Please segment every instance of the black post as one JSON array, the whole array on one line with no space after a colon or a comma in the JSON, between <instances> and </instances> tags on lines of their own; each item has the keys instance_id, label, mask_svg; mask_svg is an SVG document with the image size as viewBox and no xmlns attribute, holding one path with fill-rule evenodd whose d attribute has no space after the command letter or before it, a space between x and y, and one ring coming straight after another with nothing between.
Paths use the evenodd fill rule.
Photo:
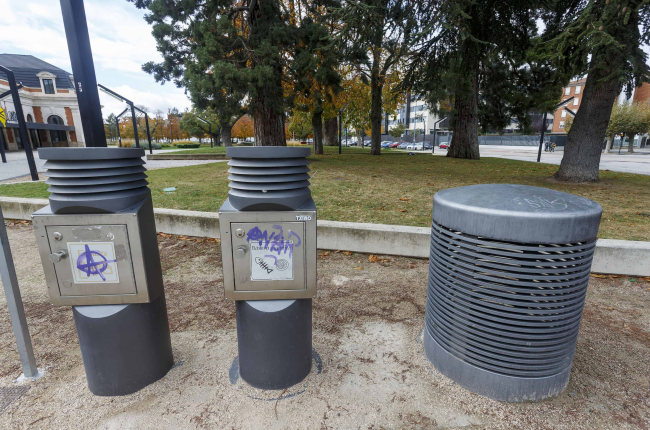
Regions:
<instances>
[{"instance_id":1,"label":"black post","mask_svg":"<svg viewBox=\"0 0 650 430\"><path fill-rule=\"evenodd\" d=\"M432 145L432 154L436 153L435 152L435 145L437 138L437 127L438 121L437 121L435 122L434 123L434 129Z\"/></svg>"},{"instance_id":2,"label":"black post","mask_svg":"<svg viewBox=\"0 0 650 430\"><path fill-rule=\"evenodd\" d=\"M543 142L544 137L546 128L546 123L547 113L544 113L542 119L542 123L540 137L540 145L539 143L537 162L540 162Z\"/></svg>"},{"instance_id":3,"label":"black post","mask_svg":"<svg viewBox=\"0 0 650 430\"><path fill-rule=\"evenodd\" d=\"M341 140L342 136L342 114L340 110L339 112L339 125L338 129L339 151L339 155L341 154L342 148L342 144Z\"/></svg>"},{"instance_id":4,"label":"black post","mask_svg":"<svg viewBox=\"0 0 650 430\"><path fill-rule=\"evenodd\" d=\"M116 122L118 141L118 145L121 149L122 146L120 129L119 124L119 117L116 117Z\"/></svg>"},{"instance_id":5,"label":"black post","mask_svg":"<svg viewBox=\"0 0 650 430\"><path fill-rule=\"evenodd\" d=\"M23 143L23 148L25 151L32 180L37 182L39 179L30 142L26 126L25 119L16 83L14 73L10 70L0 65L0 70L6 74L10 89L12 93L12 98L19 126L19 134L20 138Z\"/></svg>"},{"instance_id":6,"label":"black post","mask_svg":"<svg viewBox=\"0 0 650 430\"><path fill-rule=\"evenodd\" d=\"M152 143L149 128L148 120L148 116L146 112L144 113L145 117L145 120L147 136L148 142L149 144L150 154L152 154Z\"/></svg>"},{"instance_id":7,"label":"black post","mask_svg":"<svg viewBox=\"0 0 650 430\"><path fill-rule=\"evenodd\" d=\"M214 146L214 141L212 132L211 127L211 123L208 123L209 127L209 131L211 142L211 148L215 147Z\"/></svg>"},{"instance_id":8,"label":"black post","mask_svg":"<svg viewBox=\"0 0 650 430\"><path fill-rule=\"evenodd\" d=\"M60 0L65 30L77 95L86 147L106 147L107 145L95 73L83 0Z\"/></svg>"},{"instance_id":9,"label":"black post","mask_svg":"<svg viewBox=\"0 0 650 430\"><path fill-rule=\"evenodd\" d=\"M4 141L4 137L3 130L4 129L0 128L0 154L2 161L2 163L7 163L4 145L5 145Z\"/></svg>"},{"instance_id":10,"label":"black post","mask_svg":"<svg viewBox=\"0 0 650 430\"><path fill-rule=\"evenodd\" d=\"M130 106L132 118L133 127L134 131L134 135L136 146L136 148L140 148L137 128L137 124L136 120L135 111L133 103L130 103Z\"/></svg>"}]
</instances>

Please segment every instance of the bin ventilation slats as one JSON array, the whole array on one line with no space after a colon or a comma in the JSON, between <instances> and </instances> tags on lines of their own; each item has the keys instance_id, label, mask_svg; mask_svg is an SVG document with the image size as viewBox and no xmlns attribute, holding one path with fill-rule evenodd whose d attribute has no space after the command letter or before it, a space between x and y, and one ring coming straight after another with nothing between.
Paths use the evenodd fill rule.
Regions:
<instances>
[{"instance_id":1,"label":"bin ventilation slats","mask_svg":"<svg viewBox=\"0 0 650 430\"><path fill-rule=\"evenodd\" d=\"M47 160L45 164L48 188L52 208L55 213L96 212L116 212L132 206L145 199L150 193L147 184L143 156L145 152L141 149L115 148L43 148L38 150L40 158Z\"/></svg>"},{"instance_id":2,"label":"bin ventilation slats","mask_svg":"<svg viewBox=\"0 0 650 430\"><path fill-rule=\"evenodd\" d=\"M480 368L505 375L534 378L554 375L571 364L596 240L586 243L540 245L497 241L453 231L434 222L432 230L431 267L428 293L427 326L430 334L440 345L459 358Z\"/></svg>"},{"instance_id":3,"label":"bin ventilation slats","mask_svg":"<svg viewBox=\"0 0 650 430\"><path fill-rule=\"evenodd\" d=\"M473 392L498 400L512 401L539 400L559 394L568 382L585 300L602 208L591 200L552 190L521 185L489 184L446 189L434 195L424 343L427 358L444 374Z\"/></svg>"},{"instance_id":4,"label":"bin ventilation slats","mask_svg":"<svg viewBox=\"0 0 650 430\"><path fill-rule=\"evenodd\" d=\"M229 162L230 184L229 201L237 210L276 210L281 207L292 210L298 209L308 202L311 197L309 178L309 162L306 158L310 152L308 148L272 147L252 147L248 148L227 148L227 155L232 158Z\"/></svg>"}]
</instances>

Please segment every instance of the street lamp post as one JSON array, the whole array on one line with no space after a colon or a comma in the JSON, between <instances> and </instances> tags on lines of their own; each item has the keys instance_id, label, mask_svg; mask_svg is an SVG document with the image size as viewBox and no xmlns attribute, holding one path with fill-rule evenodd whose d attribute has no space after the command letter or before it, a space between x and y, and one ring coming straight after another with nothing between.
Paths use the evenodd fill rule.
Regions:
<instances>
[{"instance_id":1,"label":"street lamp post","mask_svg":"<svg viewBox=\"0 0 650 430\"><path fill-rule=\"evenodd\" d=\"M537 162L540 162L543 142L545 131L547 126L546 125L547 111L543 115L540 136L540 141L539 145L538 152ZM574 99L574 96L564 100L558 104L553 108L553 112L554 112L561 107L570 101Z\"/></svg>"},{"instance_id":2,"label":"street lamp post","mask_svg":"<svg viewBox=\"0 0 650 430\"><path fill-rule=\"evenodd\" d=\"M211 148L213 148L213 138L211 126L211 123L205 119L198 116L197 115L197 119L208 125L209 129L209 133L211 141Z\"/></svg>"},{"instance_id":3,"label":"street lamp post","mask_svg":"<svg viewBox=\"0 0 650 430\"><path fill-rule=\"evenodd\" d=\"M434 129L432 147L432 154L436 153L435 152L435 144L437 140L437 125L441 122L447 119L447 117L442 118L434 122Z\"/></svg>"},{"instance_id":4,"label":"street lamp post","mask_svg":"<svg viewBox=\"0 0 650 430\"><path fill-rule=\"evenodd\" d=\"M342 134L342 110L340 110L339 113L338 117L339 121L338 133L339 146L338 151L339 149L339 155L341 155L342 151L342 144L341 140Z\"/></svg>"}]
</instances>

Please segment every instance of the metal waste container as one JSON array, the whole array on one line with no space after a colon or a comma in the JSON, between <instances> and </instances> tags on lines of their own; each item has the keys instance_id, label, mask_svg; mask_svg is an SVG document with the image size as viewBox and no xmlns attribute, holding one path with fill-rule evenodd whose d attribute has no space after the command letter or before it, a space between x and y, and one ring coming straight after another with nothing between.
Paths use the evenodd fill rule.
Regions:
<instances>
[{"instance_id":1,"label":"metal waste container","mask_svg":"<svg viewBox=\"0 0 650 430\"><path fill-rule=\"evenodd\" d=\"M151 195L146 178L142 149L110 148L40 148L39 155L45 162L50 205L34 213L32 219L50 297L53 305L72 305L73 313L89 388L95 395L124 395L132 393L163 377L173 364L170 336Z\"/></svg>"},{"instance_id":2,"label":"metal waste container","mask_svg":"<svg viewBox=\"0 0 650 430\"><path fill-rule=\"evenodd\" d=\"M226 154L230 158L230 189L228 198L219 211L225 297L236 301L236 311L240 377L252 386L264 389L283 389L301 382L310 373L312 357L312 298L316 293L316 208L309 189L309 148L275 147L229 147Z\"/></svg>"},{"instance_id":3,"label":"metal waste container","mask_svg":"<svg viewBox=\"0 0 650 430\"><path fill-rule=\"evenodd\" d=\"M520 185L492 184L467 186L440 191L434 197L429 276L424 341L426 355L438 370L470 391L498 400L515 402L547 398L562 393L568 382L579 329L602 210L599 204L588 199L548 189Z\"/></svg>"}]
</instances>

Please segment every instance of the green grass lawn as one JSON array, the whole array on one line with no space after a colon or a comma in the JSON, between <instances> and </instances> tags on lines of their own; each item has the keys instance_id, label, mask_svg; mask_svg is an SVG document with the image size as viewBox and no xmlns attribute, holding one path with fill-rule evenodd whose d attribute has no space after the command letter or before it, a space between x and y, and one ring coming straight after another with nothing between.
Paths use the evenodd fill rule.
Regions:
<instances>
[{"instance_id":1,"label":"green grass lawn","mask_svg":"<svg viewBox=\"0 0 650 430\"><path fill-rule=\"evenodd\" d=\"M311 189L319 211L319 219L328 220L426 226L431 225L432 197L438 190L465 185L487 183L513 183L537 186L563 191L593 199L603 206L604 212L599 235L603 238L638 240L650 240L650 176L601 171L601 182L594 184L561 184L549 179L559 166L493 158L486 158L476 161L424 155L411 156L399 151L387 151L378 157L370 157L366 148L343 148L343 154L338 156L338 148L328 147L324 156L311 156ZM228 187L228 167L226 162L194 166L148 171L155 207L204 211L216 211L227 197ZM47 198L48 194L44 182L0 186L0 196ZM166 194L161 190L167 187L176 187L177 192Z\"/></svg>"}]
</instances>

